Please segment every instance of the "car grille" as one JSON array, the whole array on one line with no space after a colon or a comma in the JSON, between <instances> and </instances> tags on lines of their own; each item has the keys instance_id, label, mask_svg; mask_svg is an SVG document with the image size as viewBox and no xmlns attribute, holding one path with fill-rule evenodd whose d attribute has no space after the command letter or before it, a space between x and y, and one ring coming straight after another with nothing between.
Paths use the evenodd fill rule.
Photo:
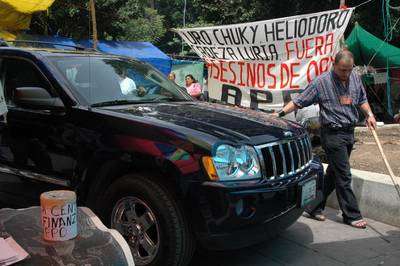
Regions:
<instances>
[{"instance_id":1,"label":"car grille","mask_svg":"<svg viewBox=\"0 0 400 266\"><path fill-rule=\"evenodd\" d=\"M256 146L256 149L261 158L261 166L265 174L266 178L272 180L277 179L281 179L298 172L305 168L310 162L312 158L312 147L308 135L301 138L270 143L258 146Z\"/></svg>"}]
</instances>

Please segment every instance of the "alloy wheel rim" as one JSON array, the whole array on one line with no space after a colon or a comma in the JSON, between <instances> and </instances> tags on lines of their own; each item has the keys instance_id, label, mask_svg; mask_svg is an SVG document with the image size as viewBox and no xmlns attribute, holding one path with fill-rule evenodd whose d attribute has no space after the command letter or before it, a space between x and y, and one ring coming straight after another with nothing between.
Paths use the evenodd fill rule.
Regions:
<instances>
[{"instance_id":1,"label":"alloy wheel rim","mask_svg":"<svg viewBox=\"0 0 400 266\"><path fill-rule=\"evenodd\" d=\"M159 250L160 244L160 231L158 222L154 213L148 205L142 200L136 197L128 196L130 197L124 197L117 202L113 208L111 220L111 227L119 232L125 239L129 245L136 265L148 265L154 260Z\"/></svg>"}]
</instances>

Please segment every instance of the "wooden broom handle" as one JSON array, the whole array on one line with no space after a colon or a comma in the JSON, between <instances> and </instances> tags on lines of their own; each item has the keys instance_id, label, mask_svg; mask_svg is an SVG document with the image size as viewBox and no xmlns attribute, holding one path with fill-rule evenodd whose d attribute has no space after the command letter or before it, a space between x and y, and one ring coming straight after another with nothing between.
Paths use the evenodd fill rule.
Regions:
<instances>
[{"instance_id":1,"label":"wooden broom handle","mask_svg":"<svg viewBox=\"0 0 400 266\"><path fill-rule=\"evenodd\" d=\"M376 143L378 147L384 162L387 169L394 185L397 191L399 197L400 199L400 187L398 183L396 181L396 177L393 172L385 155L380 141L376 132L375 129L371 128L372 133L374 137Z\"/></svg>"}]
</instances>

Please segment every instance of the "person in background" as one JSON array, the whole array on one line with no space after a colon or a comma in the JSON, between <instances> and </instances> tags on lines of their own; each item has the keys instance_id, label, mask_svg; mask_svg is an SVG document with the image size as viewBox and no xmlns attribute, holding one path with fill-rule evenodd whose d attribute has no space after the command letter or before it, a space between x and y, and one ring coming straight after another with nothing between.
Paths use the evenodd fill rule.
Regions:
<instances>
[{"instance_id":1,"label":"person in background","mask_svg":"<svg viewBox=\"0 0 400 266\"><path fill-rule=\"evenodd\" d=\"M201 86L194 78L191 74L187 74L185 78L186 88L187 92L193 97L197 99L199 99L202 93L202 89Z\"/></svg>"},{"instance_id":2,"label":"person in background","mask_svg":"<svg viewBox=\"0 0 400 266\"><path fill-rule=\"evenodd\" d=\"M137 91L137 88L135 83L132 79L127 76L127 70L125 69L123 69L119 71L119 78L120 78L119 82L122 94L126 95L131 94Z\"/></svg>"},{"instance_id":3,"label":"person in background","mask_svg":"<svg viewBox=\"0 0 400 266\"><path fill-rule=\"evenodd\" d=\"M360 107L366 117L366 123L369 128L376 129L376 121L367 100L366 93L361 80L353 70L354 58L351 52L346 50L338 52L335 57L333 69L317 77L306 87L304 91L285 106L279 113L273 115L281 117L288 113L315 103L319 104L320 109L321 139L322 146L327 156L329 165L326 171L326 175L324 181L324 198L320 205L305 209L310 217L323 222L326 219L322 212L325 208L326 200L333 190L336 189L337 198L341 209L344 223L345 223L357 228L366 228L367 223L363 219L355 196L351 186L351 176L349 158L354 142L354 128L359 118L357 107Z\"/></svg>"},{"instance_id":4,"label":"person in background","mask_svg":"<svg viewBox=\"0 0 400 266\"><path fill-rule=\"evenodd\" d=\"M400 110L399 113L394 116L394 119L395 123L400 123Z\"/></svg>"},{"instance_id":5,"label":"person in background","mask_svg":"<svg viewBox=\"0 0 400 266\"><path fill-rule=\"evenodd\" d=\"M394 115L393 120L396 123L400 123L400 109L399 109L397 114ZM400 94L398 94L397 98L396 96L397 100L396 98L397 102L397 106L399 106L400 104ZM399 86L400 84L400 79L399 81ZM400 78L400 74L399 72L399 76Z\"/></svg>"},{"instance_id":6,"label":"person in background","mask_svg":"<svg viewBox=\"0 0 400 266\"><path fill-rule=\"evenodd\" d=\"M167 78L173 82L175 83L176 76L174 72L171 72L169 73Z\"/></svg>"},{"instance_id":7,"label":"person in background","mask_svg":"<svg viewBox=\"0 0 400 266\"><path fill-rule=\"evenodd\" d=\"M138 86L136 94L137 94L137 96L141 97L145 96L148 92L145 88L146 87L140 86Z\"/></svg>"}]
</instances>

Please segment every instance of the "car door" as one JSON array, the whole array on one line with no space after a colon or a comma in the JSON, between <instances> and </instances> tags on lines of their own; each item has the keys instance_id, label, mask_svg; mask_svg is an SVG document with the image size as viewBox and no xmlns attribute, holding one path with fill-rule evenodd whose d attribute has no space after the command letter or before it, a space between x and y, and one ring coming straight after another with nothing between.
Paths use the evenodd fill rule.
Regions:
<instances>
[{"instance_id":1,"label":"car door","mask_svg":"<svg viewBox=\"0 0 400 266\"><path fill-rule=\"evenodd\" d=\"M7 114L1 118L0 125L0 205L14 207L38 205L40 194L45 191L70 187L71 179L75 163L71 133L71 124L67 123L66 109L61 107L56 110L52 107L22 105L16 102L20 88L43 88L52 96L57 97L57 94L38 66L29 60L22 58L2 58L1 65L1 81L8 110Z\"/></svg>"}]
</instances>

